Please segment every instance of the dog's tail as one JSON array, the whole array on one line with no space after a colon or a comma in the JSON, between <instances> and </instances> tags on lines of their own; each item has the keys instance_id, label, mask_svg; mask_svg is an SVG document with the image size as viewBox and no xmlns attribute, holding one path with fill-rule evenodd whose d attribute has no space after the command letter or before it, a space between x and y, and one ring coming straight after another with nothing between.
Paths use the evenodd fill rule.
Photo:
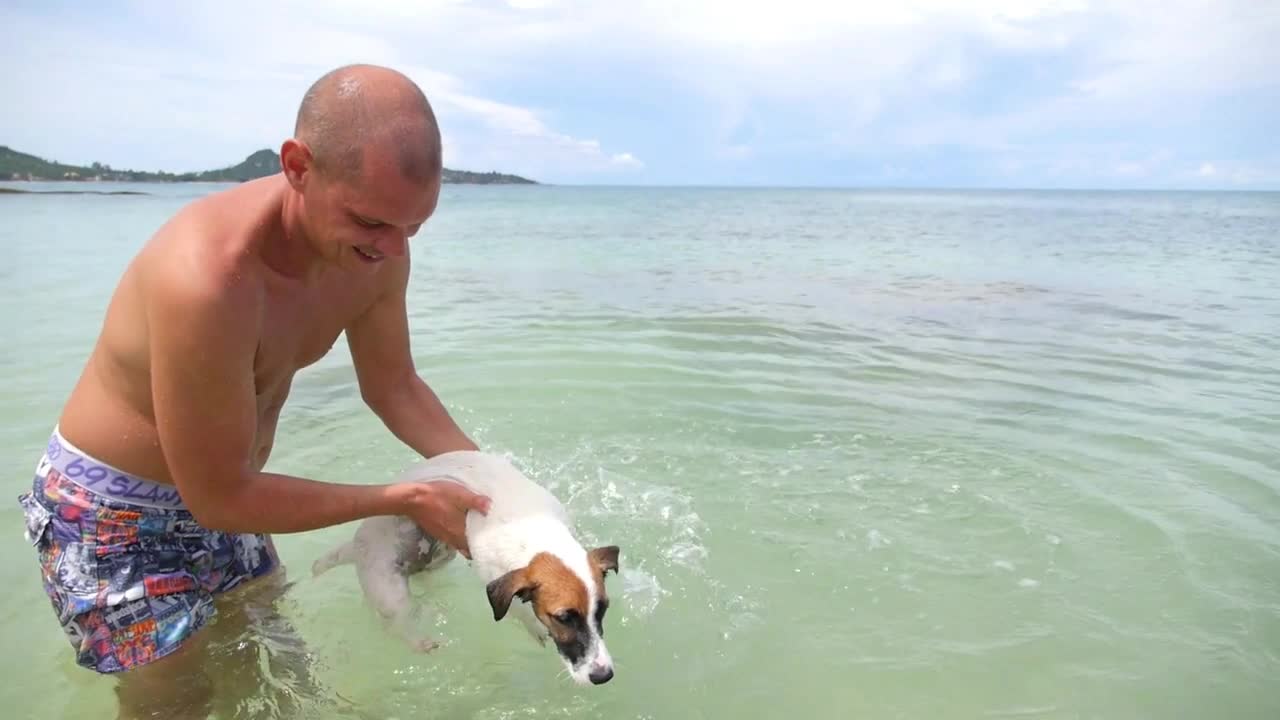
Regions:
<instances>
[{"instance_id":1,"label":"dog's tail","mask_svg":"<svg viewBox=\"0 0 1280 720\"><path fill-rule=\"evenodd\" d=\"M312 570L313 577L317 576L336 566L352 562L354 557L354 542L348 541L334 548L319 558L313 563Z\"/></svg>"}]
</instances>

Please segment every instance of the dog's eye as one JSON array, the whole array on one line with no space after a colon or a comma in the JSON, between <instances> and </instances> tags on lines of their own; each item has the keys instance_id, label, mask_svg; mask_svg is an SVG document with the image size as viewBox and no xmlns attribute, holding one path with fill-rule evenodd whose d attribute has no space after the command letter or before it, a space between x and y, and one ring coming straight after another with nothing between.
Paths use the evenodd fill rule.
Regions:
<instances>
[{"instance_id":1,"label":"dog's eye","mask_svg":"<svg viewBox=\"0 0 1280 720\"><path fill-rule=\"evenodd\" d=\"M567 609L555 614L554 616L556 620L564 624L573 624L579 615L575 609Z\"/></svg>"}]
</instances>

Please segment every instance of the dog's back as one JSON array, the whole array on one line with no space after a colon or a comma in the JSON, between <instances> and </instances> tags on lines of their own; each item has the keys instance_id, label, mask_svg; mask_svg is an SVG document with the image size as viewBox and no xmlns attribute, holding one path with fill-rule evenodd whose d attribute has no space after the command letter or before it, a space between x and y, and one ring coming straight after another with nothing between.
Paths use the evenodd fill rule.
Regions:
<instances>
[{"instance_id":1,"label":"dog's back","mask_svg":"<svg viewBox=\"0 0 1280 720\"><path fill-rule=\"evenodd\" d=\"M439 455L416 464L401 474L400 479L411 481L451 480L461 483L473 491L488 496L491 501L489 513L482 515L473 511L467 515L466 529L473 569L486 583L514 568L526 565L538 552L550 552L562 558L565 563L584 576L589 572L585 559L585 551L573 536L568 515L562 503L545 488L528 477L503 456L485 452L457 451Z\"/></svg>"},{"instance_id":2,"label":"dog's back","mask_svg":"<svg viewBox=\"0 0 1280 720\"><path fill-rule=\"evenodd\" d=\"M568 518L560 501L542 486L529 478L504 457L491 453L472 451L454 451L435 456L419 462L402 472L397 479L401 481L453 480L462 484L474 492L488 496L491 501L489 512L483 516L472 512L468 518L468 531L481 530L488 526L505 525L532 517L547 516L560 523L567 523Z\"/></svg>"}]
</instances>

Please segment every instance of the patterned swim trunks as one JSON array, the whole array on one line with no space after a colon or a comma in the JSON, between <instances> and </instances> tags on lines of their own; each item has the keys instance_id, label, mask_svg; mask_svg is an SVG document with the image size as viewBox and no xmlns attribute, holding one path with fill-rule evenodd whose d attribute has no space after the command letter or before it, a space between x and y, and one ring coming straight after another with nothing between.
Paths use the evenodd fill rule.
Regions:
<instances>
[{"instance_id":1,"label":"patterned swim trunks","mask_svg":"<svg viewBox=\"0 0 1280 720\"><path fill-rule=\"evenodd\" d=\"M76 655L77 664L104 674L122 671L160 659L174 651L215 616L214 596L274 570L280 564L269 536L257 534L231 534L202 528L185 508L176 488L129 475L91 458L67 442L56 429L34 475L32 491L18 497L25 515L26 537L36 550L46 593Z\"/></svg>"}]
</instances>

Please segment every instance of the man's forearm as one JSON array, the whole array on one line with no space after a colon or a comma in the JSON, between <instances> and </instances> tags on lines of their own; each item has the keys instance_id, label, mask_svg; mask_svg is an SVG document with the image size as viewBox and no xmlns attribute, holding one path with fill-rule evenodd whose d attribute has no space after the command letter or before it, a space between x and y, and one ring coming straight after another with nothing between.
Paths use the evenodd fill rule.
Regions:
<instances>
[{"instance_id":1,"label":"man's forearm","mask_svg":"<svg viewBox=\"0 0 1280 720\"><path fill-rule=\"evenodd\" d=\"M400 440L424 457L430 457L454 450L475 450L479 447L467 436L452 418L435 393L416 373L412 373L399 388L372 408L391 432Z\"/></svg>"},{"instance_id":2,"label":"man's forearm","mask_svg":"<svg viewBox=\"0 0 1280 720\"><path fill-rule=\"evenodd\" d=\"M314 530L379 515L405 515L423 488L408 484L363 485L328 483L275 473L259 472L248 478L231 494L220 498L214 507L192 508L197 520L210 529L236 533L290 533Z\"/></svg>"}]
</instances>

